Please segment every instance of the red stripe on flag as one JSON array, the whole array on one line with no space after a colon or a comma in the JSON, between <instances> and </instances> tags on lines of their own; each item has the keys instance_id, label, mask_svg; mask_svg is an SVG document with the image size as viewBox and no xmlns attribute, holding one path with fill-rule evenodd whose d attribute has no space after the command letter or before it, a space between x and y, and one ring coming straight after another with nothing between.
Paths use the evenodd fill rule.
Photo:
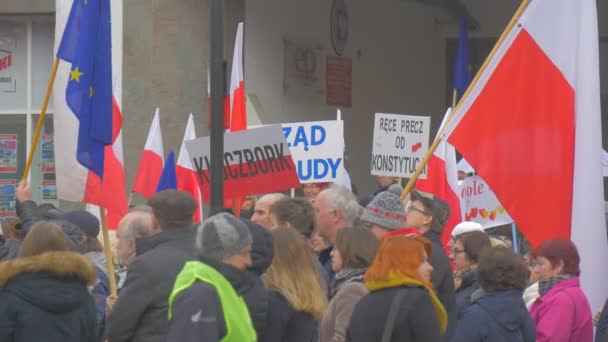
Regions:
<instances>
[{"instance_id":1,"label":"red stripe on flag","mask_svg":"<svg viewBox=\"0 0 608 342\"><path fill-rule=\"evenodd\" d=\"M232 106L232 112L230 129L234 132L248 129L247 128L247 120L246 109L244 85L244 81L242 79L234 92Z\"/></svg>"},{"instance_id":2,"label":"red stripe on flag","mask_svg":"<svg viewBox=\"0 0 608 342\"><path fill-rule=\"evenodd\" d=\"M200 222L201 218L200 209L201 207L199 187L196 172L181 166L177 164L176 169L177 185L177 189L181 191L187 192L196 200L197 206L194 216L194 222Z\"/></svg>"},{"instance_id":3,"label":"red stripe on flag","mask_svg":"<svg viewBox=\"0 0 608 342\"><path fill-rule=\"evenodd\" d=\"M163 162L162 157L149 150L143 150L142 156L134 182L132 189L133 192L138 192L148 199L154 194L163 168Z\"/></svg>"},{"instance_id":4,"label":"red stripe on flag","mask_svg":"<svg viewBox=\"0 0 608 342\"><path fill-rule=\"evenodd\" d=\"M546 239L554 237L570 238L574 152L574 91L560 71L526 31L522 30L502 59L470 108L448 139L487 182L532 245L536 246Z\"/></svg>"}]
</instances>

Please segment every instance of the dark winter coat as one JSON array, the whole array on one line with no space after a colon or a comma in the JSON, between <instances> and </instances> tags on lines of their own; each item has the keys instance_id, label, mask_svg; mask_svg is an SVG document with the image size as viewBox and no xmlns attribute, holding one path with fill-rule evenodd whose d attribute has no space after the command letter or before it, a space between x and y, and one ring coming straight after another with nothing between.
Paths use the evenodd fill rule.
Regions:
<instances>
[{"instance_id":1,"label":"dark winter coat","mask_svg":"<svg viewBox=\"0 0 608 342\"><path fill-rule=\"evenodd\" d=\"M8 261L0 264L0 342L31 342L35 341L54 342L98 342L94 299L88 292L87 285L92 285L95 280L94 266L83 256L70 252L51 252L40 255Z\"/></svg>"},{"instance_id":2,"label":"dark winter coat","mask_svg":"<svg viewBox=\"0 0 608 342\"><path fill-rule=\"evenodd\" d=\"M534 342L536 339L536 332L534 323L528 311L522 298L522 291L516 290L505 290L486 293L479 298L472 301L470 305L465 308L462 318L458 321L454 335L453 342Z\"/></svg>"},{"instance_id":3,"label":"dark winter coat","mask_svg":"<svg viewBox=\"0 0 608 342\"><path fill-rule=\"evenodd\" d=\"M456 313L457 319L461 319L463 312L466 307L470 302L471 297L473 293L479 289L479 284L476 277L475 273L471 270L463 271L461 285L456 291L455 295L456 309Z\"/></svg>"},{"instance_id":4,"label":"dark winter coat","mask_svg":"<svg viewBox=\"0 0 608 342\"><path fill-rule=\"evenodd\" d=\"M107 320L108 341L113 342L162 342L166 341L168 329L168 299L177 276L182 269L186 261L195 259L195 227L184 227L164 231L158 234L136 240L136 258L128 265L127 278L116 303Z\"/></svg>"},{"instance_id":5,"label":"dark winter coat","mask_svg":"<svg viewBox=\"0 0 608 342\"><path fill-rule=\"evenodd\" d=\"M432 284L437 296L445 308L448 318L448 327L446 332L443 336L442 341L449 342L453 333L454 325L456 318L456 309L454 283L453 273L450 264L449 259L446 254L441 241L440 234L431 230L422 235L431 241L432 245L432 253L430 263L433 267L433 271L431 277Z\"/></svg>"},{"instance_id":6,"label":"dark winter coat","mask_svg":"<svg viewBox=\"0 0 608 342\"><path fill-rule=\"evenodd\" d=\"M294 342L310 342L314 332L317 322L310 314L295 310L289 303L285 297L276 291L269 291L269 306L268 325L263 335L258 342L281 342L285 341Z\"/></svg>"},{"instance_id":7,"label":"dark winter coat","mask_svg":"<svg viewBox=\"0 0 608 342\"><path fill-rule=\"evenodd\" d=\"M391 342L441 342L439 322L428 291L423 286L402 286L373 291L363 297L355 307L347 332L346 342L362 342L381 341L391 305L399 291L407 291L400 304L393 329Z\"/></svg>"}]
</instances>

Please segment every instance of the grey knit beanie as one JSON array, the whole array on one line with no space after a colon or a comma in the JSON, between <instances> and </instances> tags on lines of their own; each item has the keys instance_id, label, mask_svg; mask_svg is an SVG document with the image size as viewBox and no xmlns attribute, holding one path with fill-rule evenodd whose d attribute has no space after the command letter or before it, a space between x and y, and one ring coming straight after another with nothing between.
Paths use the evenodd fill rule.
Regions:
<instances>
[{"instance_id":1,"label":"grey knit beanie","mask_svg":"<svg viewBox=\"0 0 608 342\"><path fill-rule=\"evenodd\" d=\"M402 190L401 186L397 184L393 184L385 191L378 193L365 208L360 220L365 221L390 230L403 228L405 224L405 206L400 197Z\"/></svg>"},{"instance_id":2,"label":"grey knit beanie","mask_svg":"<svg viewBox=\"0 0 608 342\"><path fill-rule=\"evenodd\" d=\"M196 242L197 249L200 256L216 261L222 261L232 256L237 254L246 246L252 244L252 236L247 226L237 218L232 215L225 213L220 213L210 217L200 224L197 231Z\"/></svg>"}]
</instances>

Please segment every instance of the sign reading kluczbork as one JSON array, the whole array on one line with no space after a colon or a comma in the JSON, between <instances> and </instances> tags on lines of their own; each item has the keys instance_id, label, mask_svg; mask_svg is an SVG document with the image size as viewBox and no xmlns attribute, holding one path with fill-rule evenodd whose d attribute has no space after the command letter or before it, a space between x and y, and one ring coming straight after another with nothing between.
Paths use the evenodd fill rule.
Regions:
<instances>
[{"instance_id":1,"label":"sign reading kluczbork","mask_svg":"<svg viewBox=\"0 0 608 342\"><path fill-rule=\"evenodd\" d=\"M223 157L224 189L225 198L237 198L249 195L280 191L301 186L291 154L280 125L273 125L231 133L224 134L224 153ZM199 180L204 201L208 202L210 197L210 183L211 179L210 170L210 137L205 137L186 141L186 146Z\"/></svg>"},{"instance_id":2,"label":"sign reading kluczbork","mask_svg":"<svg viewBox=\"0 0 608 342\"><path fill-rule=\"evenodd\" d=\"M332 120L330 121L323 121L282 124L283 131L297 168L298 175L301 183L324 182L334 182L340 169L343 165L344 144L343 131L343 121L339 120Z\"/></svg>"},{"instance_id":3,"label":"sign reading kluczbork","mask_svg":"<svg viewBox=\"0 0 608 342\"><path fill-rule=\"evenodd\" d=\"M379 176L411 177L418 165L422 160L428 148L430 125L430 117L421 116L375 113L373 142L371 164L371 174ZM426 179L426 167L419 178Z\"/></svg>"}]
</instances>

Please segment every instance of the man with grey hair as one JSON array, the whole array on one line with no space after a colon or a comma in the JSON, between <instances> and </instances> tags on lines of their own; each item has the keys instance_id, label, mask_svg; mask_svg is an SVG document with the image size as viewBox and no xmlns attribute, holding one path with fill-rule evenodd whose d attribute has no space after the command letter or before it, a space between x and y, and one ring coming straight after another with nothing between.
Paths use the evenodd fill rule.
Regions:
<instances>
[{"instance_id":1,"label":"man with grey hair","mask_svg":"<svg viewBox=\"0 0 608 342\"><path fill-rule=\"evenodd\" d=\"M320 234L325 238L333 245L335 242L338 230L347 227L351 227L361 214L362 208L359 204L356 198L350 190L342 186L333 184L331 187L320 192L314 204L317 215L317 222L320 230Z\"/></svg>"},{"instance_id":2,"label":"man with grey hair","mask_svg":"<svg viewBox=\"0 0 608 342\"><path fill-rule=\"evenodd\" d=\"M273 225L271 220L270 213L272 205L279 200L288 196L280 193L271 193L263 196L256 202L254 209L254 213L251 219L251 221L260 225L267 229L271 230Z\"/></svg>"},{"instance_id":3,"label":"man with grey hair","mask_svg":"<svg viewBox=\"0 0 608 342\"><path fill-rule=\"evenodd\" d=\"M116 251L120 265L125 267L129 265L136 256L135 241L140 238L153 235L153 215L151 212L139 211L129 211L121 220L116 235L117 240L116 247ZM126 276L126 271L120 278L118 287L121 288Z\"/></svg>"},{"instance_id":4,"label":"man with grey hair","mask_svg":"<svg viewBox=\"0 0 608 342\"><path fill-rule=\"evenodd\" d=\"M231 341L254 342L257 338L249 310L240 291L242 275L247 274L247 269L251 264L251 254L252 236L247 226L237 218L227 213L220 213L209 218L200 225L196 237L196 247L200 259L187 262L180 274L178 275L169 298L169 327L167 342L219 342L229 335Z\"/></svg>"},{"instance_id":5,"label":"man with grey hair","mask_svg":"<svg viewBox=\"0 0 608 342\"><path fill-rule=\"evenodd\" d=\"M136 239L136 256L129 264L127 268L127 278L111 313L108 318L108 340L114 342L144 342L164 342L167 338L168 325L167 316L168 297L176 278L186 261L193 259L196 255L194 243L195 231L193 224L193 217L196 207L196 202L188 193L174 190L165 190L155 194L149 199L148 204L152 209L152 230L159 229L160 233Z\"/></svg>"}]
</instances>

